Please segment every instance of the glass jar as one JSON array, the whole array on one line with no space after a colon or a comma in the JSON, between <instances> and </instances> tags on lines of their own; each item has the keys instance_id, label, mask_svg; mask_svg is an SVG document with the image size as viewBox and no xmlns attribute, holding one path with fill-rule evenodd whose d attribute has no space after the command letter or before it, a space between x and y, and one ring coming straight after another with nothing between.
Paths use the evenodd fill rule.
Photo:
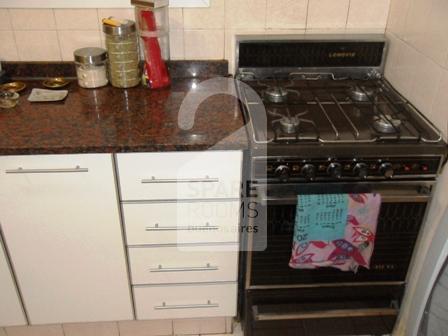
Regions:
<instances>
[{"instance_id":1,"label":"glass jar","mask_svg":"<svg viewBox=\"0 0 448 336\"><path fill-rule=\"evenodd\" d=\"M169 60L170 56L169 39L169 1L165 0L131 0L131 4L135 5L135 15L137 22L138 30L141 38L156 36L160 46L162 58L165 60ZM155 27L148 23L147 16L145 16L145 11L151 11L154 15L155 23Z\"/></svg>"},{"instance_id":2,"label":"glass jar","mask_svg":"<svg viewBox=\"0 0 448 336\"><path fill-rule=\"evenodd\" d=\"M75 50L74 54L78 83L82 88L96 88L104 86L108 84L107 69L107 51L101 48L89 47Z\"/></svg>"},{"instance_id":3,"label":"glass jar","mask_svg":"<svg viewBox=\"0 0 448 336\"><path fill-rule=\"evenodd\" d=\"M133 87L139 84L141 79L139 68L139 61L138 42L135 22L130 20L125 20L118 26L114 26L104 23L103 25L103 29L106 39L106 47L108 51L109 63L109 73L111 84L116 87L121 88L126 88Z\"/></svg>"}]
</instances>

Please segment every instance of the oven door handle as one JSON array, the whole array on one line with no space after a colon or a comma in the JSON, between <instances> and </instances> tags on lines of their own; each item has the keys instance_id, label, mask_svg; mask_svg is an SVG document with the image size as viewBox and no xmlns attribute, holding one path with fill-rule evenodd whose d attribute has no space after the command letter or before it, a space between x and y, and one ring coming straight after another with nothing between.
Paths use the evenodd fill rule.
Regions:
<instances>
[{"instance_id":1,"label":"oven door handle","mask_svg":"<svg viewBox=\"0 0 448 336\"><path fill-rule=\"evenodd\" d=\"M390 188L386 189L380 187L376 188L372 188L371 193L377 193L381 195L382 199L382 203L428 203L431 197L431 190L429 186L417 184L419 185L408 185L398 186L392 189ZM259 204L264 205L271 204L275 205L276 204L280 205L285 204L297 204L297 198L300 193L295 194L287 193L288 188L286 184L284 188L285 192L278 192L275 194L268 194L269 186L267 185L258 185L255 187L256 193L256 197ZM323 192L315 192L319 194Z\"/></svg>"}]
</instances>

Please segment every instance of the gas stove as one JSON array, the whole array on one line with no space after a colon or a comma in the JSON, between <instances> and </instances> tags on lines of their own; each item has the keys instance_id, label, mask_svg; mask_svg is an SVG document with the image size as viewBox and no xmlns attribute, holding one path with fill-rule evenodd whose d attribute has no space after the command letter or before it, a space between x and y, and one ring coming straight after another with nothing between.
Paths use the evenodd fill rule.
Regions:
<instances>
[{"instance_id":1,"label":"gas stove","mask_svg":"<svg viewBox=\"0 0 448 336\"><path fill-rule=\"evenodd\" d=\"M251 146L248 152L247 203L254 216L248 214L243 220L245 227L257 227L256 231L249 232L241 239L248 251L243 266L244 282L242 291L245 336L272 335L380 335L392 333L406 286L407 272L437 177L445 160L447 148L439 130L406 99L382 76L388 46L384 36L336 35L307 35L289 37L279 36L241 36L237 38L236 86L244 113ZM327 268L315 270L295 270L288 266L297 209L298 194L377 193L381 195L382 202L375 239L375 248L370 267L353 273Z\"/></svg>"},{"instance_id":2,"label":"gas stove","mask_svg":"<svg viewBox=\"0 0 448 336\"><path fill-rule=\"evenodd\" d=\"M438 129L406 99L398 93L384 77L383 72L388 43L383 35L306 35L286 38L277 36L267 37L238 36L237 87L243 107L252 149L253 157L284 158L299 158L304 161L300 169L306 164L313 165L312 177L317 164L324 159L329 161L327 169L331 170L330 164L340 165L349 160L366 164L376 159L379 168L384 163L395 165L397 171L393 173L387 172L387 179L430 174L416 166L424 156L431 155L439 156L439 162L446 152L446 146ZM267 164L275 170L280 166L293 169L280 159L278 164ZM360 176L364 179L371 177L378 178L377 172L369 171L367 175L363 171ZM326 176L339 179L345 175L339 174ZM431 171L432 177L438 172L438 168ZM430 159L423 167L432 166ZM411 162L403 157L415 157ZM409 171L409 163L414 168Z\"/></svg>"}]
</instances>

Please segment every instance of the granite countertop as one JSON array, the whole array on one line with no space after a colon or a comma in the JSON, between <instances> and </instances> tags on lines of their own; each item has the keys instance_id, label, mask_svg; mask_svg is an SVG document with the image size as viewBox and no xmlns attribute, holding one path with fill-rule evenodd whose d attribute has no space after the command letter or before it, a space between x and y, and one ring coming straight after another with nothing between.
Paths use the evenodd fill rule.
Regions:
<instances>
[{"instance_id":1,"label":"granite countertop","mask_svg":"<svg viewBox=\"0 0 448 336\"><path fill-rule=\"evenodd\" d=\"M27 81L28 88L22 93L18 106L12 109L0 109L0 155L42 154L95 153L171 151L188 151L212 149L226 150L247 148L247 140L243 118L236 98L222 94L211 96L201 103L197 111L193 127L187 131L178 125L178 119L180 107L186 94L197 86L203 79L179 79L173 79L172 88L152 91L140 86L124 90L109 86L97 89L82 89L74 81L68 86L69 94L65 101L58 103L31 103L26 100L32 87L41 87L41 81L31 80Z\"/></svg>"}]
</instances>

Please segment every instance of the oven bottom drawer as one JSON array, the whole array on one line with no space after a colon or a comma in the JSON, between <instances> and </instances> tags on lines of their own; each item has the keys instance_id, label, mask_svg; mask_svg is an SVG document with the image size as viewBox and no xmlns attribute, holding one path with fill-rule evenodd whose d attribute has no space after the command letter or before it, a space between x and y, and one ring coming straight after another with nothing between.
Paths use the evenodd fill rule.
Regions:
<instances>
[{"instance_id":1,"label":"oven bottom drawer","mask_svg":"<svg viewBox=\"0 0 448 336\"><path fill-rule=\"evenodd\" d=\"M162 286L139 287L134 287L134 293L137 319L141 320L156 319L197 318L207 317L236 316L237 290L237 283L227 283L225 284L201 284Z\"/></svg>"},{"instance_id":2,"label":"oven bottom drawer","mask_svg":"<svg viewBox=\"0 0 448 336\"><path fill-rule=\"evenodd\" d=\"M249 336L270 335L319 336L340 335L384 335L392 332L399 310L399 305L403 292L403 286L348 286L342 287L311 288L288 290L262 290L246 292L245 313L245 334Z\"/></svg>"}]
</instances>

